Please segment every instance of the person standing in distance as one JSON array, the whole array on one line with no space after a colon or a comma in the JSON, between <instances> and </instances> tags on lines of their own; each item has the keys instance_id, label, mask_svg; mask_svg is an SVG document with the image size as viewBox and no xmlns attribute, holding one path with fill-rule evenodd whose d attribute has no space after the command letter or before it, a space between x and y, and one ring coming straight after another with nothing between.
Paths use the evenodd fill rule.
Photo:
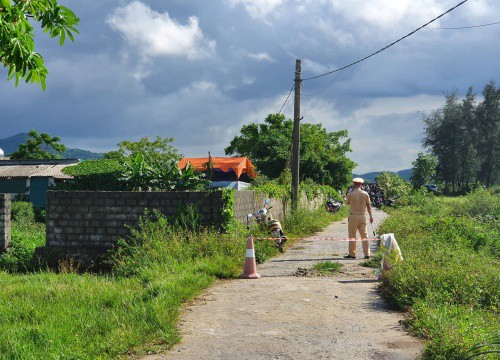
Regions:
<instances>
[{"instance_id":1,"label":"person standing in distance","mask_svg":"<svg viewBox=\"0 0 500 360\"><path fill-rule=\"evenodd\" d=\"M367 238L367 231L366 212L370 213L369 214L370 223L373 223L373 219L370 202L370 195L365 191L361 190L364 180L361 178L353 178L353 191L346 195L346 202L350 207L350 214L348 220L348 238L356 238L356 233L359 231L361 238ZM347 259L356 259L357 240L349 241L349 254L343 257ZM365 259L370 259L370 247L368 241L361 241Z\"/></svg>"}]
</instances>

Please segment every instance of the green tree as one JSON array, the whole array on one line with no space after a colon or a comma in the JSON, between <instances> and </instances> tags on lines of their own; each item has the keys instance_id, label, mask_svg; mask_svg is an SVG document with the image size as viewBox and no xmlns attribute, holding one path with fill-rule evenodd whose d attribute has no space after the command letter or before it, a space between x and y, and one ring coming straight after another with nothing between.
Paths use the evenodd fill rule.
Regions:
<instances>
[{"instance_id":1,"label":"green tree","mask_svg":"<svg viewBox=\"0 0 500 360\"><path fill-rule=\"evenodd\" d=\"M104 154L104 159L116 159L123 162L127 161L130 163L134 161L137 156L141 153L147 163L153 163L156 161L164 162L172 159L177 161L181 159L177 149L171 144L174 140L173 138L163 138L158 135L154 141L150 141L149 137L143 137L138 141L123 141L118 144L118 150L109 152Z\"/></svg>"},{"instance_id":2,"label":"green tree","mask_svg":"<svg viewBox=\"0 0 500 360\"><path fill-rule=\"evenodd\" d=\"M456 191L456 187L458 184L458 174L459 164L458 151L459 147L461 110L455 90L450 93L445 94L446 102L444 108L432 112L430 115L424 116L423 120L425 125L425 137L422 143L430 149L432 154L436 155L438 160L437 171L438 177L444 182L446 188L451 187L452 191Z\"/></svg>"},{"instance_id":3,"label":"green tree","mask_svg":"<svg viewBox=\"0 0 500 360\"><path fill-rule=\"evenodd\" d=\"M419 153L417 159L412 162L413 167L411 176L410 181L415 189L419 189L425 184L433 181L435 177L436 173L437 161L437 157L430 154Z\"/></svg>"},{"instance_id":4,"label":"green tree","mask_svg":"<svg viewBox=\"0 0 500 360\"><path fill-rule=\"evenodd\" d=\"M375 180L384 191L386 198L394 198L399 197L403 195L408 194L411 189L411 187L409 183L399 175L395 173L385 171L375 177Z\"/></svg>"},{"instance_id":5,"label":"green tree","mask_svg":"<svg viewBox=\"0 0 500 360\"><path fill-rule=\"evenodd\" d=\"M318 183L334 186L339 188L349 183L352 171L356 164L345 155L351 151L347 130L343 130L336 132L327 132L321 124L313 124L301 123L300 128L301 133L300 150L301 154L300 171L302 180L309 178ZM224 152L228 155L248 156L255 165L260 173L272 179L276 179L289 164L291 156L291 147L293 127L293 121L280 114L269 114L263 123L259 124L253 123L242 127L239 136L234 137Z\"/></svg>"},{"instance_id":6,"label":"green tree","mask_svg":"<svg viewBox=\"0 0 500 360\"><path fill-rule=\"evenodd\" d=\"M15 84L18 85L20 79L33 83L39 83L44 91L46 87L46 77L48 72L41 55L35 51L35 31L30 21L39 22L44 32L48 32L51 37L59 37L59 42L62 46L67 36L74 42L73 33L79 33L76 29L79 20L73 12L67 8L58 4L56 0L24 0L18 1L0 0L0 61L8 70L8 80L15 78Z\"/></svg>"},{"instance_id":7,"label":"green tree","mask_svg":"<svg viewBox=\"0 0 500 360\"><path fill-rule=\"evenodd\" d=\"M39 134L36 130L32 129L29 133L29 138L25 144L20 144L18 150L10 155L11 159L20 160L33 159L37 160L48 159L55 159L62 158L61 153L66 150L66 146L59 142L62 140L57 136L53 137L46 133ZM52 148L53 152L48 151Z\"/></svg>"},{"instance_id":8,"label":"green tree","mask_svg":"<svg viewBox=\"0 0 500 360\"><path fill-rule=\"evenodd\" d=\"M479 164L477 152L478 133L476 124L477 120L475 104L475 96L472 87L470 87L460 106L460 117L458 127L457 145L458 167L458 185L460 189L466 190L470 190L472 185L476 182L476 176Z\"/></svg>"},{"instance_id":9,"label":"green tree","mask_svg":"<svg viewBox=\"0 0 500 360\"><path fill-rule=\"evenodd\" d=\"M484 87L482 94L484 99L477 107L477 120L476 124L477 128L477 150L480 163L478 174L478 180L486 186L490 186L500 181L500 104L500 88L496 88L494 82L491 82Z\"/></svg>"},{"instance_id":10,"label":"green tree","mask_svg":"<svg viewBox=\"0 0 500 360\"><path fill-rule=\"evenodd\" d=\"M437 159L437 177L445 183L445 189L454 192L465 192L473 188L478 181L487 186L498 183L500 179L499 157L500 153L500 89L496 88L492 81L483 88L483 101L475 106L475 97L471 87L460 104L455 91L445 94L446 102L443 108L432 112L428 115L424 115L425 133L423 143Z\"/></svg>"}]
</instances>

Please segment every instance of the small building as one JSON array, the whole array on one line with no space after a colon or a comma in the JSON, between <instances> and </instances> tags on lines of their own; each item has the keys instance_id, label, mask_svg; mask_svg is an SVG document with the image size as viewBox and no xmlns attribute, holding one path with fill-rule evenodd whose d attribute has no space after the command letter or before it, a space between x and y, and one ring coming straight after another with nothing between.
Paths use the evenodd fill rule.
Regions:
<instances>
[{"instance_id":1,"label":"small building","mask_svg":"<svg viewBox=\"0 0 500 360\"><path fill-rule=\"evenodd\" d=\"M184 169L189 162L196 171L205 173L211 182L211 187L216 188L231 188L237 190L241 190L249 187L251 179L256 177L255 167L254 166L247 157L213 157L194 158L183 158L178 164L179 169Z\"/></svg>"},{"instance_id":2,"label":"small building","mask_svg":"<svg viewBox=\"0 0 500 360\"><path fill-rule=\"evenodd\" d=\"M32 202L34 207L45 208L45 194L49 187L74 177L62 173L62 168L79 163L78 159L31 160L13 160L3 157L0 160L0 193L10 193L13 198L17 195L26 195L31 203Z\"/></svg>"}]
</instances>

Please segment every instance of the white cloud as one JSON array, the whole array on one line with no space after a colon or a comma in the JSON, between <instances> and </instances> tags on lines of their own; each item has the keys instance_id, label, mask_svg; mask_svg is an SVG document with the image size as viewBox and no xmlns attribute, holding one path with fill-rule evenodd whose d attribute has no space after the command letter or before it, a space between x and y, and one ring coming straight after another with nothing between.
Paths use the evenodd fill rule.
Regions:
<instances>
[{"instance_id":1,"label":"white cloud","mask_svg":"<svg viewBox=\"0 0 500 360\"><path fill-rule=\"evenodd\" d=\"M107 17L106 21L111 28L120 32L131 46L139 48L143 55L152 57L157 56L183 56L189 59L197 59L212 56L215 50L216 42L205 38L198 24L198 19L195 17L190 17L186 25L180 24L171 18L167 12L161 13L155 11L140 1L135 1L125 6L114 9L113 14Z\"/></svg>"},{"instance_id":2,"label":"white cloud","mask_svg":"<svg viewBox=\"0 0 500 360\"><path fill-rule=\"evenodd\" d=\"M228 0L230 6L234 7L240 4L244 6L246 11L249 13L252 18L260 18L266 16L272 12L284 2L284 0Z\"/></svg>"},{"instance_id":3,"label":"white cloud","mask_svg":"<svg viewBox=\"0 0 500 360\"><path fill-rule=\"evenodd\" d=\"M375 116L397 115L406 114L412 112L426 112L438 109L443 106L443 96L434 96L422 94L403 98L390 97L386 98L378 98L373 100L366 106L357 110L353 114L354 117L360 119L369 116Z\"/></svg>"},{"instance_id":4,"label":"white cloud","mask_svg":"<svg viewBox=\"0 0 500 360\"><path fill-rule=\"evenodd\" d=\"M364 0L352 0L348 1L342 0L331 0L331 4L334 10L344 16L348 21L357 22L361 21L378 27L384 29L389 29L403 25L417 25L422 24L443 12L446 8L455 1L419 0L420 1L409 0L372 0L368 1Z\"/></svg>"},{"instance_id":5,"label":"white cloud","mask_svg":"<svg viewBox=\"0 0 500 360\"><path fill-rule=\"evenodd\" d=\"M498 16L499 10L497 5L497 0L476 0L467 4L467 5L470 10L470 13L474 16L482 17L483 16Z\"/></svg>"},{"instance_id":6,"label":"white cloud","mask_svg":"<svg viewBox=\"0 0 500 360\"><path fill-rule=\"evenodd\" d=\"M313 26L320 30L327 38L328 40L340 45L343 46L349 45L353 43L353 35L335 26L330 19L325 19L319 18L314 20Z\"/></svg>"},{"instance_id":7,"label":"white cloud","mask_svg":"<svg viewBox=\"0 0 500 360\"><path fill-rule=\"evenodd\" d=\"M250 85L254 83L255 81L255 77L243 76L242 83L245 85Z\"/></svg>"},{"instance_id":8,"label":"white cloud","mask_svg":"<svg viewBox=\"0 0 500 360\"><path fill-rule=\"evenodd\" d=\"M330 65L324 65L314 61L307 58L303 60L302 64L303 64L302 68L303 72L310 72L314 74L319 74L324 73L330 71L335 68L334 66Z\"/></svg>"},{"instance_id":9,"label":"white cloud","mask_svg":"<svg viewBox=\"0 0 500 360\"><path fill-rule=\"evenodd\" d=\"M250 58L260 62L261 61L275 62L275 60L266 52L261 52L256 54L252 53L249 53L248 56Z\"/></svg>"}]
</instances>

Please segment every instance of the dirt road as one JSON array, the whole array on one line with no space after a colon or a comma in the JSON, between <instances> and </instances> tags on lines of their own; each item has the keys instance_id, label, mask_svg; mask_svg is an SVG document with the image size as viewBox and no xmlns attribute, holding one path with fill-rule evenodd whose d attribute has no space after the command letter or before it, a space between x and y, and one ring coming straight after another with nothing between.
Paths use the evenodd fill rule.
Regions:
<instances>
[{"instance_id":1,"label":"dirt road","mask_svg":"<svg viewBox=\"0 0 500 360\"><path fill-rule=\"evenodd\" d=\"M358 242L358 260L344 260L348 245L346 242L306 239L298 242L284 254L258 266L258 272L263 278L256 280L236 280L221 282L211 288L183 312L181 319L182 342L164 354L147 356L146 360L173 359L225 359L229 360L300 359L340 359L344 360L377 359L412 360L417 358L423 346L420 341L407 334L399 323L403 314L389 310L377 294L377 283L373 270L359 265L364 260L360 242ZM315 263L328 260L343 263L340 274L330 277L315 276L308 271ZM317 237L345 237L347 233L346 220L332 224ZM375 226L386 216L384 212L375 210Z\"/></svg>"}]
</instances>

